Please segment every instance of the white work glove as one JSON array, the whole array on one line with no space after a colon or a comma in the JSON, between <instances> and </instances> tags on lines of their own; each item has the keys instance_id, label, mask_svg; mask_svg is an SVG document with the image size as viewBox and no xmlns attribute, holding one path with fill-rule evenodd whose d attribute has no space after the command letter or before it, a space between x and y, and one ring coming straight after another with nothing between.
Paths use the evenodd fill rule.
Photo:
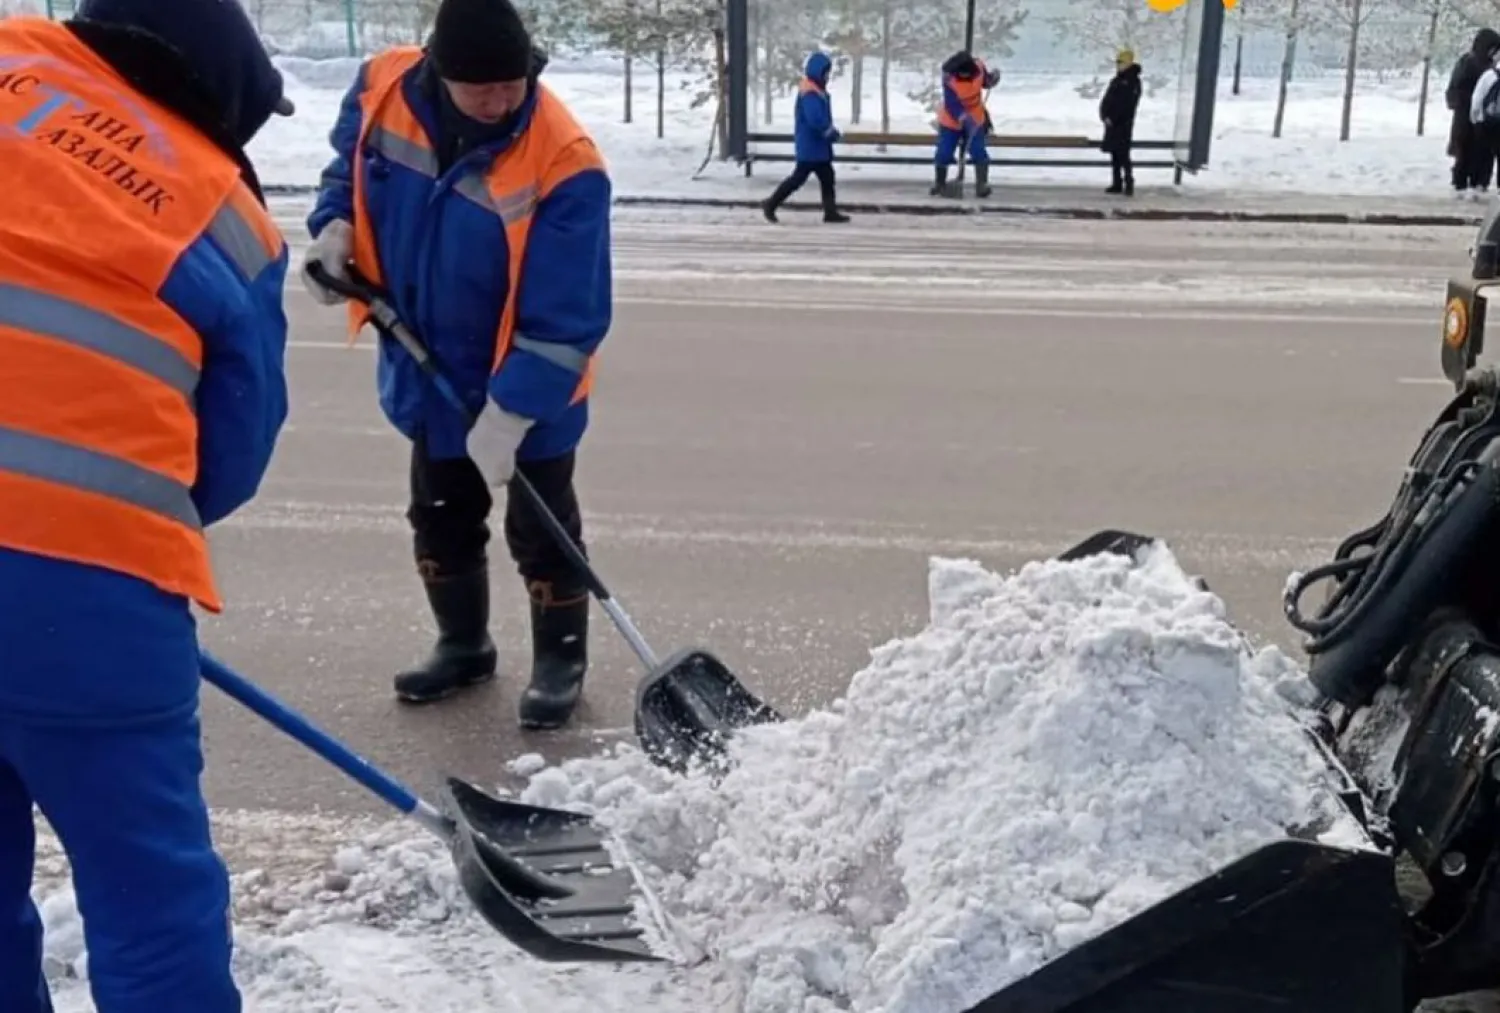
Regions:
<instances>
[{"instance_id":1,"label":"white work glove","mask_svg":"<svg viewBox=\"0 0 1500 1013\"><path fill-rule=\"evenodd\" d=\"M304 258L301 274L303 285L312 296L323 305L332 306L345 301L345 297L322 286L312 278L308 271L308 265L319 262L327 273L340 280L347 280L346 266L352 254L353 240L353 229L350 223L341 219L334 219L327 224L309 248Z\"/></svg>"},{"instance_id":2,"label":"white work glove","mask_svg":"<svg viewBox=\"0 0 1500 1013\"><path fill-rule=\"evenodd\" d=\"M498 487L507 485L514 473L517 450L534 421L505 411L488 398L467 438L467 451L490 486Z\"/></svg>"}]
</instances>

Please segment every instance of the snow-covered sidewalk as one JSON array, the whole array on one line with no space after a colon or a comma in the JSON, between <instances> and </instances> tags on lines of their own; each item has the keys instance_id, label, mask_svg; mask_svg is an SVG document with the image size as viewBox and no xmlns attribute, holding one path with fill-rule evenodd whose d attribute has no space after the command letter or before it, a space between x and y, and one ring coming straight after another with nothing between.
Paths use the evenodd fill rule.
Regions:
<instances>
[{"instance_id":1,"label":"snow-covered sidewalk","mask_svg":"<svg viewBox=\"0 0 1500 1013\"><path fill-rule=\"evenodd\" d=\"M1177 211L1185 209L1349 216L1384 214L1478 218L1485 205L1457 200L1448 189L1448 116L1438 81L1428 95L1425 137L1415 136L1420 81L1414 77L1362 82L1354 102L1352 140L1339 143L1340 81L1333 77L1293 84L1282 138L1271 138L1276 86L1274 80L1247 78L1238 97L1221 82L1209 167L1173 188L1171 170L1141 169L1134 201L1106 197L1107 168L995 168L993 204L1049 210L1066 208ZM697 179L693 177L710 150L713 104L692 108L681 81L668 77L663 139L656 138L654 76L637 74L633 87L634 123L623 123L623 76L618 62L602 57L557 59L543 77L591 129L606 153L619 196L744 201L763 199L787 165L761 162L750 179L733 163L711 160ZM331 154L327 137L357 61L279 59L299 112L295 118L273 120L250 149L264 182L276 186L313 187ZM1006 77L990 101L1000 131L1097 136L1096 98L1081 96L1072 77L1055 75ZM840 165L841 196L854 203L952 205L926 194L931 175L927 165ZM1162 139L1173 136L1177 113L1175 85L1144 99L1136 137ZM865 123L851 125L848 79L836 77L831 84L836 119L846 130L879 130L879 96L865 89ZM899 80L892 86L891 127L898 131L926 130L927 112L901 94ZM773 101L773 122L751 128L780 133L790 128L791 97ZM795 201L816 198L811 184Z\"/></svg>"},{"instance_id":2,"label":"snow-covered sidewalk","mask_svg":"<svg viewBox=\"0 0 1500 1013\"><path fill-rule=\"evenodd\" d=\"M875 174L846 173L840 180L839 201L846 211L943 215L971 213L1025 214L1091 219L1098 218L1233 220L1299 223L1378 223L1444 226L1477 226L1491 204L1447 195L1410 195L1402 197L1305 193L1234 192L1198 185L1174 188L1168 180L1138 185L1133 199L1104 194L1101 187L1016 183L996 171L991 174L992 195L982 200L975 198L970 174L963 199L932 197L926 191L927 181L894 182ZM620 204L682 204L740 208L751 213L776 184L775 167L760 165L755 179L733 189L712 185L713 181L693 180L665 193L627 193L618 198ZM782 222L815 221L820 208L815 180L785 203L778 216Z\"/></svg>"},{"instance_id":3,"label":"snow-covered sidewalk","mask_svg":"<svg viewBox=\"0 0 1500 1013\"><path fill-rule=\"evenodd\" d=\"M667 774L630 746L549 769L523 757L512 768L531 777L522 800L592 811L627 844L685 935L713 958L700 966L564 967L532 962L487 929L466 906L441 846L396 824L351 828L339 844L312 818L258 830L232 818L221 832L234 867L241 978L249 1013L373 1013L392 1010L586 1013L932 1013L963 1008L1298 824L1323 823L1330 841L1366 847L1358 827L1330 801L1320 761L1275 689L1297 669L1278 649L1251 649L1225 619L1223 602L1188 579L1166 549L1156 549L1137 567L1111 555L1068 564L1041 561L1003 578L968 560L933 560L929 572L930 619L924 630L880 646L835 707L737 737L734 770L721 780ZM69 892L47 896L48 955L60 1013L85 1013L87 964ZM328 842L326 868L293 872L273 850L278 833L305 851L308 838ZM55 883L60 861L54 852L42 865Z\"/></svg>"}]
</instances>

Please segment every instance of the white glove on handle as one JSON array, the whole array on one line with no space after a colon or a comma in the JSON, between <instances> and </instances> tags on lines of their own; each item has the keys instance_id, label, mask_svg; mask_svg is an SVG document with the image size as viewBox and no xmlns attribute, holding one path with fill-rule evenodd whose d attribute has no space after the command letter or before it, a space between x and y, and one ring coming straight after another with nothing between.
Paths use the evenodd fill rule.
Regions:
<instances>
[{"instance_id":1,"label":"white glove on handle","mask_svg":"<svg viewBox=\"0 0 1500 1013\"><path fill-rule=\"evenodd\" d=\"M507 485L514 473L517 450L534 421L505 411L488 398L467 438L468 453L490 486L498 487Z\"/></svg>"},{"instance_id":2,"label":"white glove on handle","mask_svg":"<svg viewBox=\"0 0 1500 1013\"><path fill-rule=\"evenodd\" d=\"M308 249L303 262L301 276L305 289L320 303L329 307L345 301L345 297L326 288L313 279L308 270L308 265L317 262L331 275L340 280L347 280L346 266L352 254L353 240L353 229L350 223L341 219L334 219L328 223Z\"/></svg>"}]
</instances>

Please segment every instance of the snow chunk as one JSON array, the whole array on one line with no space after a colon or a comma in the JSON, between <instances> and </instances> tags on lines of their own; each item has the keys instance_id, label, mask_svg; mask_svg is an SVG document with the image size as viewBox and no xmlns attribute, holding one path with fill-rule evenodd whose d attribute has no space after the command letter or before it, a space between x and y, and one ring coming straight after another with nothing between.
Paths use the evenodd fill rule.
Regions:
<instances>
[{"instance_id":1,"label":"snow chunk","mask_svg":"<svg viewBox=\"0 0 1500 1013\"><path fill-rule=\"evenodd\" d=\"M528 777L542 770L546 765L546 760L541 754L532 752L524 754L508 762L506 766L511 773L521 777Z\"/></svg>"},{"instance_id":2,"label":"snow chunk","mask_svg":"<svg viewBox=\"0 0 1500 1013\"><path fill-rule=\"evenodd\" d=\"M1226 620L1223 602L1188 578L1165 547L1154 547L1135 565L1120 556L1032 563L1006 579L971 561L932 560L929 570L930 625L919 634L882 645L836 708L736 736L733 769L716 784L706 774L671 775L628 746L538 772L521 797L527 802L589 810L617 832L690 943L714 956L744 1013L801 1013L838 1008L863 1013L899 1013L966 1008L1020 976L1295 827L1322 826L1340 842L1371 846L1331 800L1322 763L1276 689L1296 667L1276 648L1253 650Z\"/></svg>"}]
</instances>

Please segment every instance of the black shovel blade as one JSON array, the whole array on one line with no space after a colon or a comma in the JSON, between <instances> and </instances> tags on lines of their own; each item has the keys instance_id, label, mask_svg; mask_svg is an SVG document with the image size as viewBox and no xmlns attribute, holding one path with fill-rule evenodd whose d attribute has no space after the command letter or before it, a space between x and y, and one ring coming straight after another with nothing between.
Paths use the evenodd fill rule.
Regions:
<instances>
[{"instance_id":1,"label":"black shovel blade","mask_svg":"<svg viewBox=\"0 0 1500 1013\"><path fill-rule=\"evenodd\" d=\"M1109 553L1117 555L1134 557L1141 549L1157 541L1154 537L1132 532L1112 529L1107 529L1096 532L1054 558L1060 562L1075 562L1093 556Z\"/></svg>"},{"instance_id":2,"label":"black shovel blade","mask_svg":"<svg viewBox=\"0 0 1500 1013\"><path fill-rule=\"evenodd\" d=\"M1073 949L969 1009L965 1013L1387 1013L1405 1013L1406 944L1393 859L1375 852L1347 850L1291 838L1267 845Z\"/></svg>"},{"instance_id":3,"label":"black shovel blade","mask_svg":"<svg viewBox=\"0 0 1500 1013\"><path fill-rule=\"evenodd\" d=\"M496 799L464 781L449 778L446 793L456 832L450 843L462 888L485 920L520 949L546 962L645 962L665 959L653 950L638 919L636 901L650 896L631 870L618 864L607 849L605 832L586 815Z\"/></svg>"},{"instance_id":4,"label":"black shovel blade","mask_svg":"<svg viewBox=\"0 0 1500 1013\"><path fill-rule=\"evenodd\" d=\"M673 655L645 677L638 686L635 713L635 731L641 747L656 764L681 773L695 762L711 764L723 757L728 737L743 727L780 721L782 716L747 690L721 660L706 651L691 648Z\"/></svg>"}]
</instances>

